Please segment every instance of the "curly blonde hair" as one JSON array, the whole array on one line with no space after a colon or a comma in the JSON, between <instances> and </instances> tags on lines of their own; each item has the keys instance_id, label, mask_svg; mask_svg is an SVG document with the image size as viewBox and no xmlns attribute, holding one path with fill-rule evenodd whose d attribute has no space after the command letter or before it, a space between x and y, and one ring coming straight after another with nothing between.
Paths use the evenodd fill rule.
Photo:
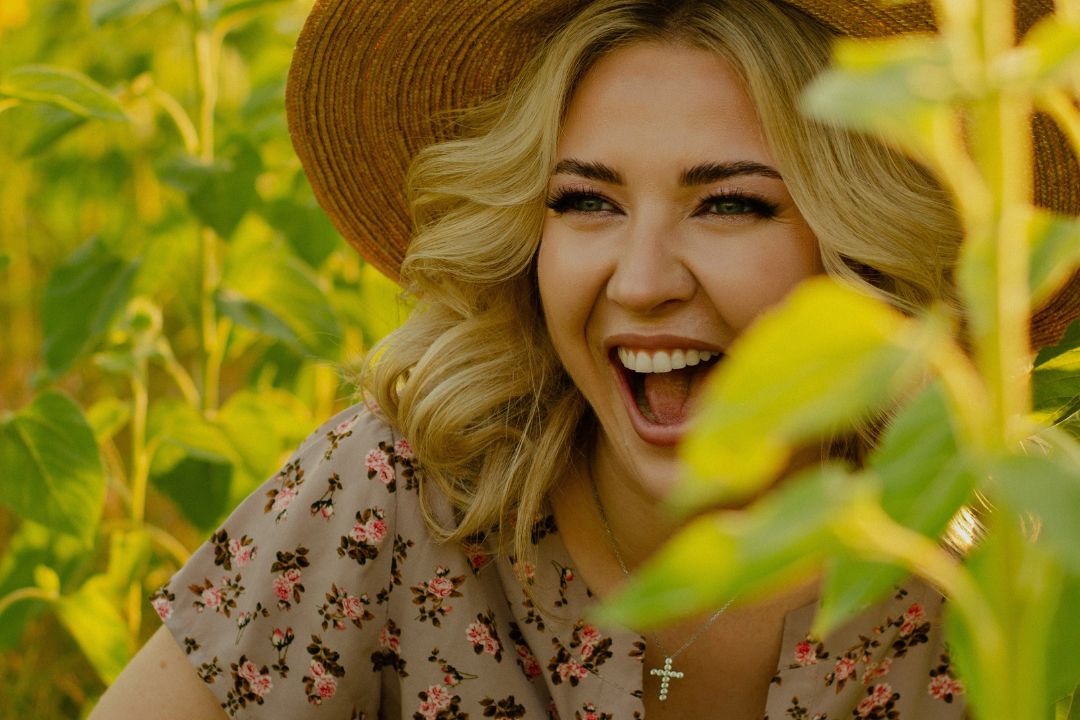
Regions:
<instances>
[{"instance_id":1,"label":"curly blonde hair","mask_svg":"<svg viewBox=\"0 0 1080 720\"><path fill-rule=\"evenodd\" d=\"M560 28L502 96L461 115L464 136L428 147L416 157L408 179L415 230L401 273L418 304L409 320L374 349L365 366L364 388L413 445L428 482L436 482L455 508L455 522L443 525L421 493L425 517L438 540L463 542L497 530L501 550L524 560L533 556L531 534L549 490L568 464L570 449L589 415L586 403L564 371L545 331L533 264L541 238L545 194L554 163L560 123L578 81L601 55L641 41L678 43L715 52L735 69L756 109L766 137L792 197L818 239L826 271L909 312L951 296L951 271L962 234L947 197L922 167L874 141L811 121L798 113L800 91L828 62L831 33L812 19L785 5L757 0L597 0Z\"/></svg>"}]
</instances>

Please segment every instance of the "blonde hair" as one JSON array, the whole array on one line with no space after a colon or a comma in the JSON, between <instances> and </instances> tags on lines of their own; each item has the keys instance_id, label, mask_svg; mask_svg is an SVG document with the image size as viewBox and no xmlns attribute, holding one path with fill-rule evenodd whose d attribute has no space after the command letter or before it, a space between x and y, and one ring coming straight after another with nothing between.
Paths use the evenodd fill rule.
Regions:
<instances>
[{"instance_id":1,"label":"blonde hair","mask_svg":"<svg viewBox=\"0 0 1080 720\"><path fill-rule=\"evenodd\" d=\"M408 179L416 230L401 271L419 306L405 324L376 347L366 363L363 386L413 446L427 481L437 483L455 509L456 522L443 526L421 492L425 517L436 539L461 542L497 530L501 549L525 560L532 557L533 524L543 511L546 494L565 469L588 407L560 364L544 328L533 263L541 237L545 197L563 114L579 79L602 54L641 41L674 42L718 52L742 78L791 195L818 239L825 270L909 312L950 296L950 273L960 239L960 227L945 195L919 166L876 142L811 121L798 114L799 91L827 65L831 32L792 8L759 0L598 0L559 29L502 97L462 114L463 137L426 148L415 159Z\"/></svg>"}]
</instances>

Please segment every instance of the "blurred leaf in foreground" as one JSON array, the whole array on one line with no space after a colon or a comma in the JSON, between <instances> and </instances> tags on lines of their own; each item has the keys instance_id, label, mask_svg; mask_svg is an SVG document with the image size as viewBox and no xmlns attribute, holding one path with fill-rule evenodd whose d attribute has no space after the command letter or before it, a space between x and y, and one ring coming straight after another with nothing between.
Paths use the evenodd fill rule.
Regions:
<instances>
[{"instance_id":1,"label":"blurred leaf in foreground","mask_svg":"<svg viewBox=\"0 0 1080 720\"><path fill-rule=\"evenodd\" d=\"M858 513L877 502L876 489L870 484L857 480L836 466L828 466L793 477L745 510L717 512L692 521L642 568L636 571L625 587L599 610L600 619L644 629L722 605L732 597L748 601L810 576L820 568L824 555L841 547L832 528L851 513Z\"/></svg>"},{"instance_id":2,"label":"blurred leaf in foreground","mask_svg":"<svg viewBox=\"0 0 1080 720\"><path fill-rule=\"evenodd\" d=\"M781 306L767 312L730 348L731 352L709 380L691 430L681 449L689 471L672 493L671 502L677 507L695 506L713 500L749 497L766 486L786 465L795 446L872 417L906 382L922 358L920 327L885 304L825 278L814 278L800 285ZM844 318L843 322L821 323L825 317Z\"/></svg>"},{"instance_id":3,"label":"blurred leaf in foreground","mask_svg":"<svg viewBox=\"0 0 1080 720\"><path fill-rule=\"evenodd\" d=\"M868 469L881 483L883 508L893 520L934 540L941 537L949 522L971 496L976 478L964 456L957 454L958 447L953 433L945 396L939 384L932 384L911 401L890 424L880 443L869 458ZM882 598L910 574L904 568L839 555L830 561L823 591L821 607L814 626L823 633Z\"/></svg>"}]
</instances>

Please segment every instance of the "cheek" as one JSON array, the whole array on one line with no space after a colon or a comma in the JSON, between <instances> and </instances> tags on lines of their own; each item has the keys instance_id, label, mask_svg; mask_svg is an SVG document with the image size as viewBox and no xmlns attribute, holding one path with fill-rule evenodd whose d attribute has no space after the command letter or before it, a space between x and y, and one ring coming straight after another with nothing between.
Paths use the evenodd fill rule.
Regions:
<instances>
[{"instance_id":1,"label":"cheek","mask_svg":"<svg viewBox=\"0 0 1080 720\"><path fill-rule=\"evenodd\" d=\"M590 319L604 286L604 275L597 262L597 258L573 238L568 238L564 234L545 226L537 257L537 281L548 334L561 361L571 376L576 378L590 363L589 345L586 336Z\"/></svg>"},{"instance_id":2,"label":"cheek","mask_svg":"<svg viewBox=\"0 0 1080 720\"><path fill-rule=\"evenodd\" d=\"M708 293L728 324L736 331L743 331L765 310L778 303L802 280L823 272L816 241L810 233L776 238L762 238L761 242L747 244L724 254L722 259L715 256L706 275L709 279Z\"/></svg>"}]
</instances>

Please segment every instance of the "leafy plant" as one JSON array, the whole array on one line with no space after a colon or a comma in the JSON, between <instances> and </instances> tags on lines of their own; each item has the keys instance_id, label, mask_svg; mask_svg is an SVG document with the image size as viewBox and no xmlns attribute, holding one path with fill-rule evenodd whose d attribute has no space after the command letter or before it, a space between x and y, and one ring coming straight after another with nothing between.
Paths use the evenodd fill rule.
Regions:
<instances>
[{"instance_id":1,"label":"leafy plant","mask_svg":"<svg viewBox=\"0 0 1080 720\"><path fill-rule=\"evenodd\" d=\"M982 720L1022 720L1052 717L1077 717L1080 676L1080 442L1080 322L1032 361L1027 347L1030 310L1053 295L1080 265L1080 220L1034 207L1030 115L1036 108L1053 118L1080 156L1080 4L1064 0L1015 45L1012 1L935 1L940 35L838 42L833 67L812 85L804 98L806 111L827 122L877 135L922 161L951 192L967 232L957 278L966 313L970 354L937 310L909 319L880 302L821 278L807 282L745 334L709 383L707 400L682 451L688 469L671 502L684 512L719 501L751 501L746 511L714 512L689 523L603 612L608 618L644 627L720 605L731 597L756 594L820 569L825 571L824 591L813 631L820 636L889 592L894 584L910 573L924 576L948 595L947 638L975 715ZM755 501L799 446L889 408L895 418L861 470L833 464L797 475ZM938 541L952 517L959 517L973 531L976 510L983 523L968 557L959 560ZM845 323L817 323L821 317L844 317Z\"/></svg>"},{"instance_id":2,"label":"leafy plant","mask_svg":"<svg viewBox=\"0 0 1080 720\"><path fill-rule=\"evenodd\" d=\"M311 2L275 0L52 0L0 11L5 54L0 61L0 206L0 285L12 290L0 297L0 351L7 353L0 384L0 489L0 589L0 643L6 675L37 676L48 668L28 665L13 650L36 627L58 622L74 644L52 641L45 663L78 647L85 671L56 682L65 700L0 692L0 715L49 717L70 717L114 678L156 622L144 622L145 597L189 555L189 549L267 476L320 418L348 400L353 388L341 367L405 317L396 286L362 263L319 212L290 148L283 117L283 81L295 36Z\"/></svg>"}]
</instances>

